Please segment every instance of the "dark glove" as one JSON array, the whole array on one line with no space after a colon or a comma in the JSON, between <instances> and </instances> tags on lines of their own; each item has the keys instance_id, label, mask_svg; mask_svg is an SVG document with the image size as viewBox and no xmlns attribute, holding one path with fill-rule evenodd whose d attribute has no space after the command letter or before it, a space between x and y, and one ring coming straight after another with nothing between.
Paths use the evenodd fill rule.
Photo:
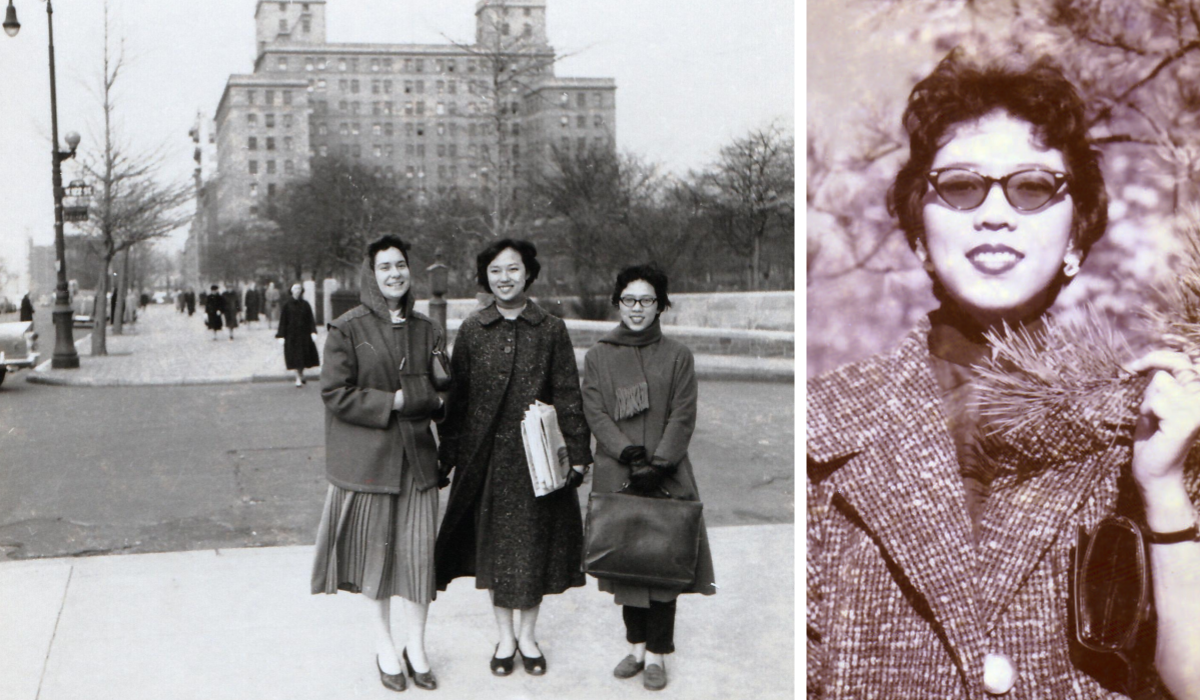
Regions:
<instances>
[{"instance_id":1,"label":"dark glove","mask_svg":"<svg viewBox=\"0 0 1200 700\"><path fill-rule=\"evenodd\" d=\"M618 459L621 464L628 465L649 465L649 457L644 447L639 445L632 445L623 449Z\"/></svg>"},{"instance_id":2,"label":"dark glove","mask_svg":"<svg viewBox=\"0 0 1200 700\"><path fill-rule=\"evenodd\" d=\"M584 475L574 468L570 468L567 480L567 485L572 488L579 488L583 483L584 479Z\"/></svg>"},{"instance_id":3,"label":"dark glove","mask_svg":"<svg viewBox=\"0 0 1200 700\"><path fill-rule=\"evenodd\" d=\"M451 483L450 478L450 474L453 469L453 466L447 466L439 462L438 467L438 481L437 485L439 489L445 488L447 486Z\"/></svg>"},{"instance_id":4,"label":"dark glove","mask_svg":"<svg viewBox=\"0 0 1200 700\"><path fill-rule=\"evenodd\" d=\"M666 460L660 457L655 456L649 460L649 464L660 472L661 475L666 476L675 474L677 470L677 465Z\"/></svg>"},{"instance_id":5,"label":"dark glove","mask_svg":"<svg viewBox=\"0 0 1200 700\"><path fill-rule=\"evenodd\" d=\"M662 481L662 474L660 470L650 465L641 465L632 467L630 478L630 485L634 490L645 493L649 493L657 491Z\"/></svg>"}]
</instances>

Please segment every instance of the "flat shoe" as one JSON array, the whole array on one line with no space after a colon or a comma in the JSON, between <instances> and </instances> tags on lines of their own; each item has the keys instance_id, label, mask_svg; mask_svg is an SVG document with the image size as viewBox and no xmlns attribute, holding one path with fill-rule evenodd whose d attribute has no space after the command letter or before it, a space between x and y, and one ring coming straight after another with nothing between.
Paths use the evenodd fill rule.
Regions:
<instances>
[{"instance_id":1,"label":"flat shoe","mask_svg":"<svg viewBox=\"0 0 1200 700\"><path fill-rule=\"evenodd\" d=\"M645 667L643 677L643 687L648 690L660 690L666 687L667 683L667 678L665 670L660 664L650 664Z\"/></svg>"},{"instance_id":2,"label":"flat shoe","mask_svg":"<svg viewBox=\"0 0 1200 700\"><path fill-rule=\"evenodd\" d=\"M490 668L493 674L497 676L506 676L511 674L514 669L514 661L516 653L514 650L514 654L506 658L499 658L494 654L490 662ZM494 651L498 652L498 643Z\"/></svg>"},{"instance_id":3,"label":"flat shoe","mask_svg":"<svg viewBox=\"0 0 1200 700\"><path fill-rule=\"evenodd\" d=\"M388 674L383 671L380 665L377 656L377 668L379 672L382 685L390 690L401 692L406 690L406 678L403 670L397 674Z\"/></svg>"},{"instance_id":4,"label":"flat shoe","mask_svg":"<svg viewBox=\"0 0 1200 700\"><path fill-rule=\"evenodd\" d=\"M639 661L631 654L625 657L615 668L613 672L614 676L618 678L625 679L632 678L644 669L645 665L644 661Z\"/></svg>"},{"instance_id":5,"label":"flat shoe","mask_svg":"<svg viewBox=\"0 0 1200 700\"><path fill-rule=\"evenodd\" d=\"M437 688L437 681L431 669L425 672L417 673L408 658L406 648L403 652L403 659L407 668L408 674L411 675L414 683L417 687L428 690L432 690Z\"/></svg>"},{"instance_id":6,"label":"flat shoe","mask_svg":"<svg viewBox=\"0 0 1200 700\"><path fill-rule=\"evenodd\" d=\"M534 657L528 657L522 651L521 654L525 671L531 675L540 676L546 674L546 660L544 654ZM520 650L518 645L518 652ZM540 653L540 646L538 650Z\"/></svg>"}]
</instances>

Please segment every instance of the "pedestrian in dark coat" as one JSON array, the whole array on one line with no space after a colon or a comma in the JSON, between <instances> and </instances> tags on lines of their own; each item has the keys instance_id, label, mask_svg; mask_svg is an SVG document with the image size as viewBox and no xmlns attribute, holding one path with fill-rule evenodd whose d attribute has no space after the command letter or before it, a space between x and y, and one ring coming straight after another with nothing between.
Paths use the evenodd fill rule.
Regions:
<instances>
[{"instance_id":1,"label":"pedestrian in dark coat","mask_svg":"<svg viewBox=\"0 0 1200 700\"><path fill-rule=\"evenodd\" d=\"M452 388L447 418L439 430L441 467L454 470L454 482L437 542L437 577L440 590L458 576L474 576L476 588L490 589L500 639L491 662L492 673L505 676L512 670L515 652L520 650L526 671L541 676L547 666L536 639L536 621L543 596L585 584L581 571L582 527L577 490L591 457L574 352L565 324L528 299L526 291L539 272L535 247L528 242L504 239L488 247L477 258L477 278L480 286L494 294L495 302L463 321L456 338L452 359ZM539 498L534 495L519 426L526 410L537 400L554 406L573 467L569 485ZM521 610L519 631L514 632L513 612Z\"/></svg>"},{"instance_id":2,"label":"pedestrian in dark coat","mask_svg":"<svg viewBox=\"0 0 1200 700\"><path fill-rule=\"evenodd\" d=\"M687 449L695 427L698 393L692 353L686 346L662 335L658 317L670 305L667 276L655 266L643 265L626 268L617 277L611 301L619 310L621 323L586 353L583 381L583 405L588 424L597 441L594 492L615 492L628 483L633 491L655 493L661 488L677 499L700 500ZM644 686L655 691L666 686L664 655L674 652L676 597L681 593L715 594L713 565L705 530L702 523L696 577L691 586L679 589L651 588L601 579L599 589L614 594L615 603L621 605L630 651L613 672L619 678L630 678L645 669Z\"/></svg>"},{"instance_id":3,"label":"pedestrian in dark coat","mask_svg":"<svg viewBox=\"0 0 1200 700\"><path fill-rule=\"evenodd\" d=\"M268 320L268 328L270 328L273 321L277 321L280 314L280 305L281 295L280 290L275 287L275 283L273 281L269 283L268 289L264 293L265 305L265 310Z\"/></svg>"},{"instance_id":4,"label":"pedestrian in dark coat","mask_svg":"<svg viewBox=\"0 0 1200 700\"><path fill-rule=\"evenodd\" d=\"M219 294L217 285L212 285L210 291L205 297L204 302L206 317L206 327L212 331L213 335L213 340L217 340L217 334L223 327L222 318L225 313L225 299Z\"/></svg>"},{"instance_id":5,"label":"pedestrian in dark coat","mask_svg":"<svg viewBox=\"0 0 1200 700\"><path fill-rule=\"evenodd\" d=\"M196 301L197 301L195 292L189 288L184 294L184 298L188 316L191 317L194 313L196 306Z\"/></svg>"},{"instance_id":6,"label":"pedestrian in dark coat","mask_svg":"<svg viewBox=\"0 0 1200 700\"><path fill-rule=\"evenodd\" d=\"M34 321L34 308L30 299L28 291L23 296L21 302L19 320L22 321Z\"/></svg>"},{"instance_id":7,"label":"pedestrian in dark coat","mask_svg":"<svg viewBox=\"0 0 1200 700\"><path fill-rule=\"evenodd\" d=\"M262 307L261 294L256 288L255 282L251 281L245 293L244 305L245 311L245 319L247 324L256 323Z\"/></svg>"},{"instance_id":8,"label":"pedestrian in dark coat","mask_svg":"<svg viewBox=\"0 0 1200 700\"><path fill-rule=\"evenodd\" d=\"M296 372L296 386L301 388L306 382L303 373L304 369L318 366L320 362L314 340L317 333L313 311L307 301L303 299L303 286L298 282L291 287L292 298L282 308L276 336L283 347L286 368Z\"/></svg>"},{"instance_id":9,"label":"pedestrian in dark coat","mask_svg":"<svg viewBox=\"0 0 1200 700\"><path fill-rule=\"evenodd\" d=\"M233 330L238 327L238 318L241 307L240 299L236 289L228 288L222 294L224 301L224 309L223 313L229 332L230 340L234 339L234 335Z\"/></svg>"},{"instance_id":10,"label":"pedestrian in dark coat","mask_svg":"<svg viewBox=\"0 0 1200 700\"><path fill-rule=\"evenodd\" d=\"M388 688L403 691L406 681L391 634L390 603L392 596L402 597L407 627L403 656L417 685L430 690L437 686L425 652L425 623L429 604L436 595L433 558L438 506L436 445L429 424L443 414L444 400L437 392L449 383L444 371L439 379L433 367L445 349L441 330L425 316L414 312L407 243L393 236L385 236L369 245L361 276L361 304L330 323L321 375L321 391L326 409L326 473L330 483L318 533L312 581L312 593L356 592L371 600L380 680Z\"/></svg>"}]
</instances>

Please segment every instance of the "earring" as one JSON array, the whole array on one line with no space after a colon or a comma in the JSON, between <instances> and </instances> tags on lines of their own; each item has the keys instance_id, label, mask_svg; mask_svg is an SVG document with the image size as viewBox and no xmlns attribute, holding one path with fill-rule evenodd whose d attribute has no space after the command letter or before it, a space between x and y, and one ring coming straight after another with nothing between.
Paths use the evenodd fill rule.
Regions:
<instances>
[{"instance_id":1,"label":"earring","mask_svg":"<svg viewBox=\"0 0 1200 700\"><path fill-rule=\"evenodd\" d=\"M1078 253L1070 252L1064 258L1064 263L1063 272L1068 278L1073 277L1080 271L1081 261Z\"/></svg>"}]
</instances>

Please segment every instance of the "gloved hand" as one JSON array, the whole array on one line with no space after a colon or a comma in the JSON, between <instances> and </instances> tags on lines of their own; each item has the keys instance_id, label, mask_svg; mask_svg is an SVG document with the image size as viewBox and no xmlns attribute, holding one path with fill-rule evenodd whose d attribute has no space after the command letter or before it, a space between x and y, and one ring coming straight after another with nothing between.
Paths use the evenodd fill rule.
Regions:
<instances>
[{"instance_id":1,"label":"gloved hand","mask_svg":"<svg viewBox=\"0 0 1200 700\"><path fill-rule=\"evenodd\" d=\"M630 485L634 490L645 493L649 493L657 491L662 481L662 473L656 468L648 464L633 467L630 476Z\"/></svg>"},{"instance_id":2,"label":"gloved hand","mask_svg":"<svg viewBox=\"0 0 1200 700\"><path fill-rule=\"evenodd\" d=\"M438 488L441 489L451 484L450 475L454 468L453 466L449 466L439 462L438 465Z\"/></svg>"},{"instance_id":3,"label":"gloved hand","mask_svg":"<svg viewBox=\"0 0 1200 700\"><path fill-rule=\"evenodd\" d=\"M632 445L623 449L618 459L621 464L634 466L639 465L649 465L649 457L644 447L639 445Z\"/></svg>"},{"instance_id":4,"label":"gloved hand","mask_svg":"<svg viewBox=\"0 0 1200 700\"><path fill-rule=\"evenodd\" d=\"M581 486L584 480L584 475L579 471L573 468L570 468L567 480L567 485L572 488L577 488Z\"/></svg>"}]
</instances>

